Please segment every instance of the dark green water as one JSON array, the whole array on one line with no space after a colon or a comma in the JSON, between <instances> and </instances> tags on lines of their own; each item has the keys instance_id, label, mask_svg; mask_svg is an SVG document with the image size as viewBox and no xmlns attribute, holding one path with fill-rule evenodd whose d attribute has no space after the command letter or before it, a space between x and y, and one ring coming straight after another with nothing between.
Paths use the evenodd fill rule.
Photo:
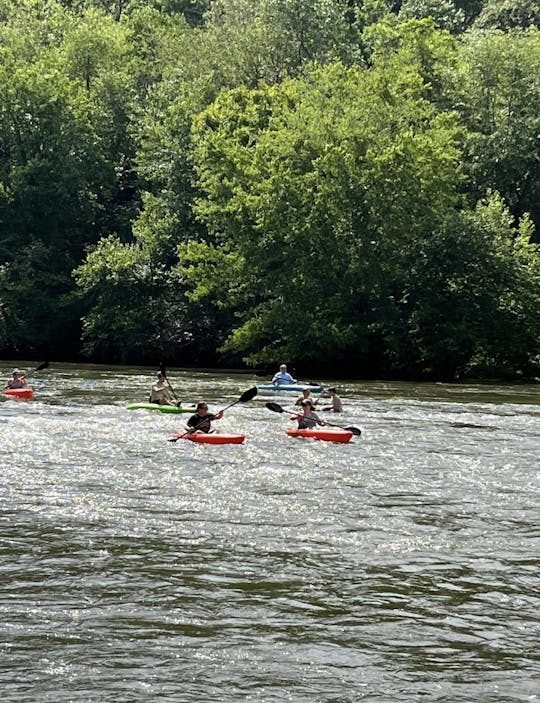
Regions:
<instances>
[{"instance_id":1,"label":"dark green water","mask_svg":"<svg viewBox=\"0 0 540 703\"><path fill-rule=\"evenodd\" d=\"M32 402L0 400L0 427L3 448L0 464L0 685L3 703L264 701L302 703L539 702L540 562L540 406L537 386L339 383L346 411L339 421L361 427L364 435L347 446L287 438L288 414L270 413L263 404L269 399L290 408L291 397L266 395L228 409L218 426L224 431L243 431L247 440L242 446L212 447L166 440L184 425L185 417L126 410L127 402L146 399L153 369L56 365L34 376L36 395ZM262 379L247 375L171 372L170 381L184 401L208 400L212 411L225 406Z\"/></svg>"}]
</instances>

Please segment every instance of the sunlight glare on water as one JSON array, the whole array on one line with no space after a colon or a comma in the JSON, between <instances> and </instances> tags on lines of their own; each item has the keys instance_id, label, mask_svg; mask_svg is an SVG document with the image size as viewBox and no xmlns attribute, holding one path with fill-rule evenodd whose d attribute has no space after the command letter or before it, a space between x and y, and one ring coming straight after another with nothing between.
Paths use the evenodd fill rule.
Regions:
<instances>
[{"instance_id":1,"label":"sunlight glare on water","mask_svg":"<svg viewBox=\"0 0 540 703\"><path fill-rule=\"evenodd\" d=\"M271 413L264 405L270 399L290 411L295 396L263 394L228 409L216 428L247 435L244 445L206 446L183 440L168 442L190 416L125 409L129 402L146 399L155 369L54 365L36 376L34 401L3 400L0 405L3 451L0 461L0 484L2 540L0 548L0 682L4 703L144 701L251 701L307 703L446 701L454 703L539 702L539 441L540 411L537 386L470 385L338 382L346 412L325 419L362 428L362 436L345 445L289 438L290 413ZM168 370L171 383L186 405L205 399L215 413L262 380L246 374Z\"/></svg>"}]
</instances>

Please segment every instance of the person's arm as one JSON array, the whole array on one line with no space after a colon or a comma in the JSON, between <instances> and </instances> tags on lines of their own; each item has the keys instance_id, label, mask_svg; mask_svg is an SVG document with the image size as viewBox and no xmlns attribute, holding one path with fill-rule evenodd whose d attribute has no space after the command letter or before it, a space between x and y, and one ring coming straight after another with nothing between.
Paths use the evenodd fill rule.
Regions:
<instances>
[{"instance_id":1,"label":"person's arm","mask_svg":"<svg viewBox=\"0 0 540 703\"><path fill-rule=\"evenodd\" d=\"M168 405L175 406L180 406L182 402L176 400L173 395L169 388L167 389L165 394L164 399Z\"/></svg>"}]
</instances>

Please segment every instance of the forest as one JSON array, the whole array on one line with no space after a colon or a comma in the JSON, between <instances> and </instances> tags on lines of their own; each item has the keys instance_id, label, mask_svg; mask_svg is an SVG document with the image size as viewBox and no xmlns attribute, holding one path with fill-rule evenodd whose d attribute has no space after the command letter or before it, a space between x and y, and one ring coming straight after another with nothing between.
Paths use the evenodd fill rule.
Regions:
<instances>
[{"instance_id":1,"label":"forest","mask_svg":"<svg viewBox=\"0 0 540 703\"><path fill-rule=\"evenodd\" d=\"M9 358L266 369L285 362L305 376L447 380L470 378L538 379L540 367L540 3L531 0L0 0L0 355Z\"/></svg>"}]
</instances>

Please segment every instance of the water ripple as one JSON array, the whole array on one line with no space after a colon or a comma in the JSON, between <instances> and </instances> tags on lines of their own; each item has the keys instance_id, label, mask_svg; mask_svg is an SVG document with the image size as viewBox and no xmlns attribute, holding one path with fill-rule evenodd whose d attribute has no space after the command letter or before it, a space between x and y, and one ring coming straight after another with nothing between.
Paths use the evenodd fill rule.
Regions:
<instances>
[{"instance_id":1,"label":"water ripple","mask_svg":"<svg viewBox=\"0 0 540 703\"><path fill-rule=\"evenodd\" d=\"M222 430L246 432L246 444L219 448L166 440L186 418L125 410L126 402L145 396L150 378L149 370L67 366L49 371L34 403L1 403L4 451L0 458L0 655L0 684L5 703L179 701L331 703L437 701L467 703L538 702L539 659L536 653L540 630L538 425L537 389L524 387L344 383L345 423L362 427L363 435L347 446L291 439L283 434L289 418L266 411L263 398L229 408L220 424ZM176 390L191 403L204 396L213 408L224 407L257 381L244 375L170 372Z\"/></svg>"}]
</instances>

